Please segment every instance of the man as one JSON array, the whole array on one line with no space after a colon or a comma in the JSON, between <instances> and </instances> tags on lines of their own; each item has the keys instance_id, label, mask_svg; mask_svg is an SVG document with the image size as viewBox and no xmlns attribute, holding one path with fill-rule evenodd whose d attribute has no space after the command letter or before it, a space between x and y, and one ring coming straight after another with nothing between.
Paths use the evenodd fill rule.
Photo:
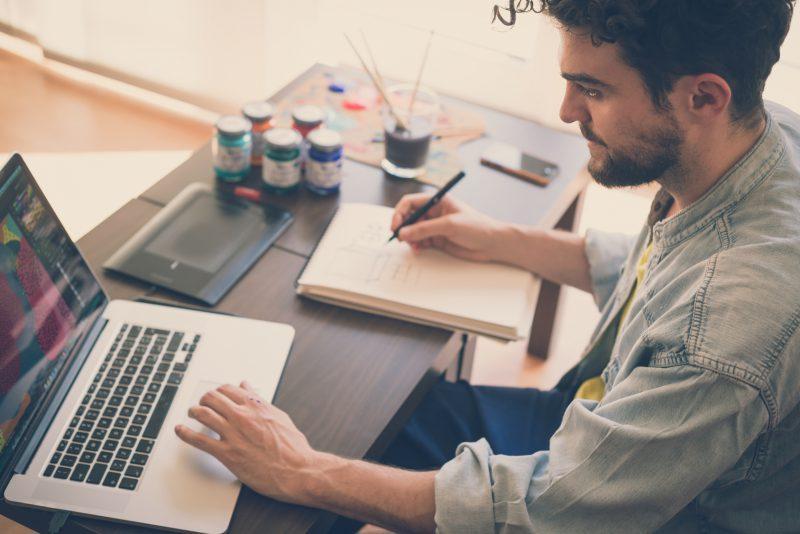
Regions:
<instances>
[{"instance_id":1,"label":"man","mask_svg":"<svg viewBox=\"0 0 800 534\"><path fill-rule=\"evenodd\" d=\"M180 426L175 430L182 439L216 456L254 490L277 499L319 508L404 531L479 532L494 531L574 532L719 531L783 532L800 530L800 288L800 118L782 107L762 104L763 88L789 27L794 0L549 0L527 6L555 18L562 32L561 70L568 83L560 116L566 123L578 122L591 150L590 172L598 183L614 187L656 182L662 186L648 222L636 240L590 232L587 238L500 223L447 198L429 218L403 230L399 237L416 249L435 247L466 259L514 264L554 281L591 291L604 314L583 360L550 392L442 384L433 390L384 458L387 463L423 470L409 471L340 458L313 450L286 414L260 400L248 386L226 386L208 393L189 414L222 436L218 441ZM417 195L404 198L397 206L393 226L428 197Z\"/></svg>"}]
</instances>

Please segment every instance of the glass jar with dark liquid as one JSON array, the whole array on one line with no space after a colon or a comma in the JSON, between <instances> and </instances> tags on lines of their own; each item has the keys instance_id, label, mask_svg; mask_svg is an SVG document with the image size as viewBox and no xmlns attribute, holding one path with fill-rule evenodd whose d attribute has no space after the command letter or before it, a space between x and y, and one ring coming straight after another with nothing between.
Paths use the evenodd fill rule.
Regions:
<instances>
[{"instance_id":1,"label":"glass jar with dark liquid","mask_svg":"<svg viewBox=\"0 0 800 534\"><path fill-rule=\"evenodd\" d=\"M382 113L384 129L385 153L381 166L388 174L401 178L416 178L424 174L432 137L439 110L438 99L432 91L421 88L417 91L415 99L413 95L414 89L412 85L405 84L391 87L387 92L389 98L392 102L396 114L404 124L398 124L397 118L385 104ZM413 97L413 110L411 105Z\"/></svg>"}]
</instances>

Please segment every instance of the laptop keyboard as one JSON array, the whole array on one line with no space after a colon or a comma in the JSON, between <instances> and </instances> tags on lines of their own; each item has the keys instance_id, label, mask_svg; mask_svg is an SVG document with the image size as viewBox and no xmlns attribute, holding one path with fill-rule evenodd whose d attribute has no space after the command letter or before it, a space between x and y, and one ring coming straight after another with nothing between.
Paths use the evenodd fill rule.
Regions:
<instances>
[{"instance_id":1,"label":"laptop keyboard","mask_svg":"<svg viewBox=\"0 0 800 534\"><path fill-rule=\"evenodd\" d=\"M42 476L126 490L135 490L143 474L164 421L201 337L200 335L188 336L183 332L123 324L98 370L94 376L43 472Z\"/></svg>"}]
</instances>

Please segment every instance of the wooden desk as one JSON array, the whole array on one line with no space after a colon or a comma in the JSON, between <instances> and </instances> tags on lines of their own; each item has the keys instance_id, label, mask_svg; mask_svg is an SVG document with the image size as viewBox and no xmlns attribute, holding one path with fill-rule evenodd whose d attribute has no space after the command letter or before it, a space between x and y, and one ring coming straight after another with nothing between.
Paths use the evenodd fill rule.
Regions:
<instances>
[{"instance_id":1,"label":"wooden desk","mask_svg":"<svg viewBox=\"0 0 800 534\"><path fill-rule=\"evenodd\" d=\"M276 246L269 250L219 304L217 309L250 317L292 324L298 331L275 404L288 412L315 448L351 457L378 458L435 381L464 349L464 335L348 310L296 297L293 284L339 201L360 201L391 205L405 193L428 188L417 183L387 179L376 169L348 161L341 196L323 199L304 194L277 200L293 211L297 220ZM527 148L532 143L550 144L563 175L545 190L477 166L477 156L488 141L483 139L462 148L471 178L459 186L459 196L492 215L530 224L552 227L571 206L577 206L585 184L578 178L584 155L578 139L554 133L518 119L487 111L489 133ZM108 257L190 181L213 182L208 145L148 191L126 205L79 241L79 245L112 298L134 298L146 292L148 285L103 272L100 266ZM230 532L286 532L327 531L334 515L268 500L245 488L240 494ZM143 528L72 516L64 532L141 532ZM0 513L41 532L53 514L2 505ZM157 292L155 298L174 299L171 295ZM324 67L315 66L306 76Z\"/></svg>"}]
</instances>

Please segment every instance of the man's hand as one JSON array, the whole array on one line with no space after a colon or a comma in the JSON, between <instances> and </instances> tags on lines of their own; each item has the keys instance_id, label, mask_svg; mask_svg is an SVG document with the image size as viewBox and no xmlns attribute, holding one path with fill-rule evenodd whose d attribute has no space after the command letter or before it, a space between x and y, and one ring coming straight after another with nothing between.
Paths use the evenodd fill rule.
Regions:
<instances>
[{"instance_id":1,"label":"man's hand","mask_svg":"<svg viewBox=\"0 0 800 534\"><path fill-rule=\"evenodd\" d=\"M175 427L176 434L184 441L214 456L244 483L258 493L287 502L298 504L307 504L307 498L298 474L308 470L314 463L316 452L310 446L306 438L296 427L287 414L259 397L245 381L240 386L224 385L203 395L198 406L191 407L188 415L220 435L219 440L181 425Z\"/></svg>"},{"instance_id":2,"label":"man's hand","mask_svg":"<svg viewBox=\"0 0 800 534\"><path fill-rule=\"evenodd\" d=\"M498 260L503 246L499 237L505 227L501 222L492 219L447 195L416 223L402 229L399 235L400 240L406 242L415 250L430 248L436 248L454 256L475 261L489 261ZM392 232L417 209L430 199L433 194L421 193L404 196L396 206L391 225Z\"/></svg>"}]
</instances>

